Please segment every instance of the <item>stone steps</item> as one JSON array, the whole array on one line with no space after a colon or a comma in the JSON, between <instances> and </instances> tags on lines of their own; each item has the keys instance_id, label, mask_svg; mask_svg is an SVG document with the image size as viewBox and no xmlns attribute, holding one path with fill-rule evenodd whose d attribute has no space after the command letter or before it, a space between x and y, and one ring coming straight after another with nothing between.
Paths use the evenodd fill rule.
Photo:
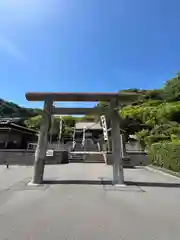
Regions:
<instances>
[{"instance_id":1,"label":"stone steps","mask_svg":"<svg viewBox=\"0 0 180 240\"><path fill-rule=\"evenodd\" d=\"M103 155L99 154L95 155L97 154L90 155L92 154L85 154L87 155L81 154L69 154L69 162L72 163L105 163L105 161Z\"/></svg>"}]
</instances>

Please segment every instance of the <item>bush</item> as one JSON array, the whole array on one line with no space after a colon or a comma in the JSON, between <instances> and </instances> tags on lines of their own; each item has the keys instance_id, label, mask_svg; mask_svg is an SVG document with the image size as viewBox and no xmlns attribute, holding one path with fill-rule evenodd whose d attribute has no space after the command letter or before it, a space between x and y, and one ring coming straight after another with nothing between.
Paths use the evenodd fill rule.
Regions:
<instances>
[{"instance_id":1,"label":"bush","mask_svg":"<svg viewBox=\"0 0 180 240\"><path fill-rule=\"evenodd\" d=\"M145 143L147 147L150 146L155 143L162 142L160 143L165 142L169 142L170 140L170 136L167 136L163 134L158 134L160 135L156 134L158 135L152 135L145 137Z\"/></svg>"},{"instance_id":2,"label":"bush","mask_svg":"<svg viewBox=\"0 0 180 240\"><path fill-rule=\"evenodd\" d=\"M157 166L163 167L177 172L180 171L180 143L162 142L164 143L156 143L151 145L148 152L151 163Z\"/></svg>"}]
</instances>

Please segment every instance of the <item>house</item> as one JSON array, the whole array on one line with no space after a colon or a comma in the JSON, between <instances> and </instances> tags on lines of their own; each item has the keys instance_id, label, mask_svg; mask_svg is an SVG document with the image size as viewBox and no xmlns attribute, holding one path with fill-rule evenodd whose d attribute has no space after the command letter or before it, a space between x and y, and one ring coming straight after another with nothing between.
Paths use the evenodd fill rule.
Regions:
<instances>
[{"instance_id":1,"label":"house","mask_svg":"<svg viewBox=\"0 0 180 240\"><path fill-rule=\"evenodd\" d=\"M0 118L0 148L2 149L6 148L11 149L27 149L29 141L30 142L34 142L38 140L37 132L24 126L20 125L20 122L22 122L22 119L18 118Z\"/></svg>"}]
</instances>

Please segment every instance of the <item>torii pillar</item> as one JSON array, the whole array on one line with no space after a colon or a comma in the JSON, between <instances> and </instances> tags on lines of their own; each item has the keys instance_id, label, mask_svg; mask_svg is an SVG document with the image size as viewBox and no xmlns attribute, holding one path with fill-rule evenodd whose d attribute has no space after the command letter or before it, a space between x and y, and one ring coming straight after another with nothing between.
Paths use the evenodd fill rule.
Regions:
<instances>
[{"instance_id":1,"label":"torii pillar","mask_svg":"<svg viewBox=\"0 0 180 240\"><path fill-rule=\"evenodd\" d=\"M115 101L112 101L110 106L111 108L111 129L112 147L113 166L113 184L118 185L124 185L124 180L123 165L123 161L122 159L123 155L121 147L122 143L121 142L122 140L120 134L120 125L118 108L118 104L117 100L113 100Z\"/></svg>"},{"instance_id":2,"label":"torii pillar","mask_svg":"<svg viewBox=\"0 0 180 240\"><path fill-rule=\"evenodd\" d=\"M47 148L48 142L48 134L51 124L51 115L53 103L54 102L50 99L51 100L45 100L44 104L44 108L43 110L41 123L39 136L38 137L38 142L35 154L34 169L34 171L31 183L29 184L38 184L36 185L43 183L43 178L45 162Z\"/></svg>"}]
</instances>

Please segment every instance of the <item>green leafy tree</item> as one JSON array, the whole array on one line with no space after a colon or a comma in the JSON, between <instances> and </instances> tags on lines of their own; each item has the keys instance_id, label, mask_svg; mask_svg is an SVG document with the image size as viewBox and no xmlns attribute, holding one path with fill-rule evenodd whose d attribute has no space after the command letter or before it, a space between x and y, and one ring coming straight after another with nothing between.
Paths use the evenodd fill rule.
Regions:
<instances>
[{"instance_id":1,"label":"green leafy tree","mask_svg":"<svg viewBox=\"0 0 180 240\"><path fill-rule=\"evenodd\" d=\"M59 133L60 120L62 120L58 117L56 117L52 116L51 125L50 132L49 130L50 135L56 135L56 137Z\"/></svg>"},{"instance_id":2,"label":"green leafy tree","mask_svg":"<svg viewBox=\"0 0 180 240\"><path fill-rule=\"evenodd\" d=\"M29 118L26 120L25 121L25 125L29 128L36 130L39 130L40 129L41 119L42 118L41 115L37 115L37 116Z\"/></svg>"},{"instance_id":3,"label":"green leafy tree","mask_svg":"<svg viewBox=\"0 0 180 240\"><path fill-rule=\"evenodd\" d=\"M74 127L76 122L77 118L72 116L64 116L62 117L64 125L68 127Z\"/></svg>"},{"instance_id":4,"label":"green leafy tree","mask_svg":"<svg viewBox=\"0 0 180 240\"><path fill-rule=\"evenodd\" d=\"M163 95L165 100L170 101L179 101L180 99L180 73L178 73L175 77L166 82L165 86L164 87L164 93Z\"/></svg>"},{"instance_id":5,"label":"green leafy tree","mask_svg":"<svg viewBox=\"0 0 180 240\"><path fill-rule=\"evenodd\" d=\"M157 89L153 90L149 90L144 94L143 99L154 100L163 100L163 90L161 89Z\"/></svg>"}]
</instances>

